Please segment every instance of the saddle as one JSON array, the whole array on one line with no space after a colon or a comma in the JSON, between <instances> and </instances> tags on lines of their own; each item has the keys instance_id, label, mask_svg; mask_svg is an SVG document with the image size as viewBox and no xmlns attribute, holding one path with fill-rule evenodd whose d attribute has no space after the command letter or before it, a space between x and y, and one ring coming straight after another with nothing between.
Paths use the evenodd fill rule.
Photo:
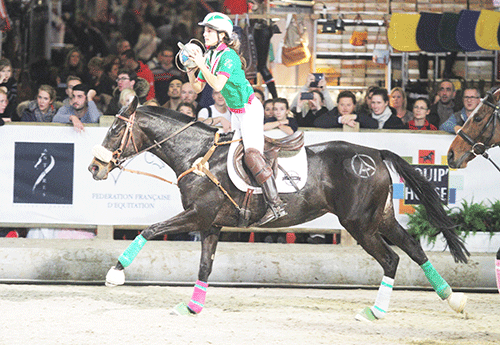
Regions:
<instances>
[{"instance_id":1,"label":"saddle","mask_svg":"<svg viewBox=\"0 0 500 345\"><path fill-rule=\"evenodd\" d=\"M276 176L278 167L278 157L292 157L298 154L301 149L304 145L304 133L301 131L297 131L290 135L282 138L276 139L265 136L264 151L264 157L266 161L273 170L273 175ZM249 185L256 186L257 185L251 174L247 171L243 161L244 149L243 144L241 141L234 152L233 163L234 168L239 177Z\"/></svg>"}]
</instances>

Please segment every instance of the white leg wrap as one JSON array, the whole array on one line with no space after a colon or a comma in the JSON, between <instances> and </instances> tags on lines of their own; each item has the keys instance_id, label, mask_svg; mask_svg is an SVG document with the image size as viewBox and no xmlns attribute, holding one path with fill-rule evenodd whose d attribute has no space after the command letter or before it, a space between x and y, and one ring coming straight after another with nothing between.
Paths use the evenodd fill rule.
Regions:
<instances>
[{"instance_id":1,"label":"white leg wrap","mask_svg":"<svg viewBox=\"0 0 500 345\"><path fill-rule=\"evenodd\" d=\"M112 266L110 270L108 272L106 276L106 280L105 285L108 287L114 287L119 285L123 285L125 281L125 277L124 270L119 270L114 267L116 266Z\"/></svg>"},{"instance_id":2,"label":"white leg wrap","mask_svg":"<svg viewBox=\"0 0 500 345\"><path fill-rule=\"evenodd\" d=\"M388 310L390 301L391 294L393 289L394 279L384 276L378 291L377 297L374 305L371 309L376 318L379 319L383 318Z\"/></svg>"},{"instance_id":3,"label":"white leg wrap","mask_svg":"<svg viewBox=\"0 0 500 345\"><path fill-rule=\"evenodd\" d=\"M447 299L449 305L452 309L458 313L462 313L464 311L466 304L467 300L467 296L463 293L457 292L452 292L450 296Z\"/></svg>"}]
</instances>

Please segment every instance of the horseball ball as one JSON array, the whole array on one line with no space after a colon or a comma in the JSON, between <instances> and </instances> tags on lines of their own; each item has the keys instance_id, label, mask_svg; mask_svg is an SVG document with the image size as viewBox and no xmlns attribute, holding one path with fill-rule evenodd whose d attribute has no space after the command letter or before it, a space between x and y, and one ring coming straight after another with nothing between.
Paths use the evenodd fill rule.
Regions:
<instances>
[{"instance_id":1,"label":"horseball ball","mask_svg":"<svg viewBox=\"0 0 500 345\"><path fill-rule=\"evenodd\" d=\"M180 49L179 54L179 59L182 64L187 68L191 69L196 67L196 63L188 57L192 54L197 51L199 54L203 54L201 48L197 45L193 43L188 43L185 45L179 42L178 45Z\"/></svg>"}]
</instances>

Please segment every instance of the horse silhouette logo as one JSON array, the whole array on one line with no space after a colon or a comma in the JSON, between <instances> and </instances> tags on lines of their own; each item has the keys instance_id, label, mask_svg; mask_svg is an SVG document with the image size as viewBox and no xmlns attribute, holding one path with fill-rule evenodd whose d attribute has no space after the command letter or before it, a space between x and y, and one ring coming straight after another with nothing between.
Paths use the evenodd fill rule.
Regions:
<instances>
[{"instance_id":1,"label":"horse silhouette logo","mask_svg":"<svg viewBox=\"0 0 500 345\"><path fill-rule=\"evenodd\" d=\"M435 162L435 151L433 150L419 150L419 156L418 154L419 164L434 164Z\"/></svg>"},{"instance_id":2,"label":"horse silhouette logo","mask_svg":"<svg viewBox=\"0 0 500 345\"><path fill-rule=\"evenodd\" d=\"M14 183L14 203L66 204L72 204L73 198L73 178L74 156L74 144L62 143L47 143L15 142Z\"/></svg>"},{"instance_id":3,"label":"horse silhouette logo","mask_svg":"<svg viewBox=\"0 0 500 345\"><path fill-rule=\"evenodd\" d=\"M55 160L53 156L46 153L47 150L43 150L45 151L41 153L39 158L35 165L34 164L34 169L38 169L40 167L43 169L37 179L33 185L32 189L32 193L34 193L36 188L42 183L46 183L46 179L45 178L54 167L55 165ZM45 196L45 192L42 192L44 196Z\"/></svg>"}]
</instances>

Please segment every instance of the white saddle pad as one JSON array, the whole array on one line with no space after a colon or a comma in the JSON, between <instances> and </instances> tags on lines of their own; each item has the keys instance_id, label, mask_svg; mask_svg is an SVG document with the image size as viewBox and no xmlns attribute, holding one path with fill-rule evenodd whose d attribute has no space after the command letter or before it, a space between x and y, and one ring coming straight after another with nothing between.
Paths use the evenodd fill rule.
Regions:
<instances>
[{"instance_id":1,"label":"white saddle pad","mask_svg":"<svg viewBox=\"0 0 500 345\"><path fill-rule=\"evenodd\" d=\"M298 188L302 189L305 185L307 181L307 174L308 170L307 161L307 157L305 147L302 147L298 154L292 157L278 158L278 163L287 173L295 183ZM233 164L234 154L239 142L235 142L230 144L227 163L228 171L231 180L239 190L246 192L248 188L254 189L254 193L261 194L262 192L261 188L249 185L236 172ZM289 179L281 169L278 169L277 173L276 182L277 188L279 193L292 193L297 191ZM240 137L239 131L235 131L233 139L239 139Z\"/></svg>"}]
</instances>

